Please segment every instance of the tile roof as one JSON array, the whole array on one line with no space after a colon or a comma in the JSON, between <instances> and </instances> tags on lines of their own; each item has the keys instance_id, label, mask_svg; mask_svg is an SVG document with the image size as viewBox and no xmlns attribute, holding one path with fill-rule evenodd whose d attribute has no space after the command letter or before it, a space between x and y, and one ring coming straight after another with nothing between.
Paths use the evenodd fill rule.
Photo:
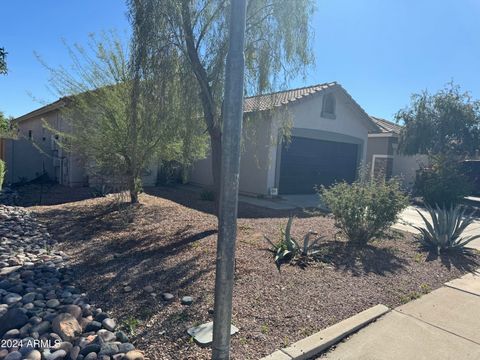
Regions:
<instances>
[{"instance_id":1,"label":"tile roof","mask_svg":"<svg viewBox=\"0 0 480 360\"><path fill-rule=\"evenodd\" d=\"M400 134L400 132L402 128L403 127L399 125L384 119L371 116L371 118L379 128L380 129L382 133L389 133Z\"/></svg>"},{"instance_id":2,"label":"tile roof","mask_svg":"<svg viewBox=\"0 0 480 360\"><path fill-rule=\"evenodd\" d=\"M337 82L332 82L330 83L326 83L305 87L287 90L263 95L259 95L245 98L244 103L244 112L248 113L268 110L288 104L323 90L336 86Z\"/></svg>"}]
</instances>

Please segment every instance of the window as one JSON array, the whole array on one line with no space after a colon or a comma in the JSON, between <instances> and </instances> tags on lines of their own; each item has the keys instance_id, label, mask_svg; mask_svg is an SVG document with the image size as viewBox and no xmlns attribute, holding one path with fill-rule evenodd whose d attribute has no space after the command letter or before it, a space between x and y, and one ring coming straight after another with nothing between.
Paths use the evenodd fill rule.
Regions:
<instances>
[{"instance_id":1,"label":"window","mask_svg":"<svg viewBox=\"0 0 480 360\"><path fill-rule=\"evenodd\" d=\"M330 93L325 95L324 95L323 99L322 114L321 116L326 118L330 118L334 119L335 117L335 99L334 94Z\"/></svg>"},{"instance_id":2,"label":"window","mask_svg":"<svg viewBox=\"0 0 480 360\"><path fill-rule=\"evenodd\" d=\"M31 140L33 139L33 134L32 130L28 130L28 139Z\"/></svg>"}]
</instances>

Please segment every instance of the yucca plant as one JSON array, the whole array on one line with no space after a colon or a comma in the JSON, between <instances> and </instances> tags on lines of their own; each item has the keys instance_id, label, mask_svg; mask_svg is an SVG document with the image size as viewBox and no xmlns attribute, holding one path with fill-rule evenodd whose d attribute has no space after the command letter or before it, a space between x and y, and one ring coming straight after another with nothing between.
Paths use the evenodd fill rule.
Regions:
<instances>
[{"instance_id":1,"label":"yucca plant","mask_svg":"<svg viewBox=\"0 0 480 360\"><path fill-rule=\"evenodd\" d=\"M291 234L291 229L294 219L293 217L289 217L286 227L281 232L281 238L276 244L265 235L264 237L272 247L272 251L275 255L275 262L278 267L284 262L290 261L300 256L304 258L314 256L317 252L318 241L323 237L319 237L311 241L311 235L315 235L316 233L309 231L305 236L303 240L303 246L300 246Z\"/></svg>"},{"instance_id":2,"label":"yucca plant","mask_svg":"<svg viewBox=\"0 0 480 360\"><path fill-rule=\"evenodd\" d=\"M414 227L421 232L420 241L428 247L435 249L438 255L442 251L457 249L462 249L470 242L476 239L480 238L480 235L475 235L463 237L461 236L463 232L474 220L473 214L466 214L466 209L459 205L447 207L439 207L438 204L436 207L426 206L432 220L430 223L422 213L417 210L425 223L425 227Z\"/></svg>"}]
</instances>

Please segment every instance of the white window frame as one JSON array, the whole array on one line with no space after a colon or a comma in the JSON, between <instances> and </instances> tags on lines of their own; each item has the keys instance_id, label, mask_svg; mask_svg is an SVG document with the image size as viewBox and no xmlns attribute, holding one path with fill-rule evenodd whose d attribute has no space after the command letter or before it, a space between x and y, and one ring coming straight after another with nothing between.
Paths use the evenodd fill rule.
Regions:
<instances>
[{"instance_id":1,"label":"white window frame","mask_svg":"<svg viewBox=\"0 0 480 360\"><path fill-rule=\"evenodd\" d=\"M372 157L371 174L372 179L374 177L374 173L376 160L377 158L382 159L394 159L394 156L392 155L377 154L373 154Z\"/></svg>"}]
</instances>

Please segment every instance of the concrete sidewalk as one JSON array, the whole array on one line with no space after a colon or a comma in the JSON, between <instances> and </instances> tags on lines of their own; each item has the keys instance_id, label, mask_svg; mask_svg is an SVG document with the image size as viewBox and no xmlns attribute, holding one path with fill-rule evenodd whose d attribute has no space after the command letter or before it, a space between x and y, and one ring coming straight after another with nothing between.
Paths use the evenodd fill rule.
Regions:
<instances>
[{"instance_id":1,"label":"concrete sidewalk","mask_svg":"<svg viewBox=\"0 0 480 360\"><path fill-rule=\"evenodd\" d=\"M480 303L480 273L469 274L445 284L445 286L403 306L398 307L375 322L360 331L325 355L321 359L340 360L404 360L408 359L423 360L469 360L480 359Z\"/></svg>"}]
</instances>

